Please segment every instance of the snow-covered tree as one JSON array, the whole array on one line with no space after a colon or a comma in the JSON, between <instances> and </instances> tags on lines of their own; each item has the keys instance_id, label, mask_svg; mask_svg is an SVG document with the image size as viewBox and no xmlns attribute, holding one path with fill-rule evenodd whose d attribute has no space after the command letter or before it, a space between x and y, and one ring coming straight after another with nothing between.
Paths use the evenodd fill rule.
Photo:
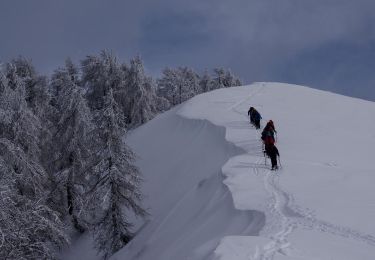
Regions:
<instances>
[{"instance_id":1,"label":"snow-covered tree","mask_svg":"<svg viewBox=\"0 0 375 260\"><path fill-rule=\"evenodd\" d=\"M0 190L0 259L8 259L12 260L25 259L55 259L55 251L68 243L68 238L63 230L63 226L55 212L46 206L43 200L32 200L20 194L15 186L16 185L9 175L13 170L7 166L9 162L0 157Z\"/></svg>"},{"instance_id":2,"label":"snow-covered tree","mask_svg":"<svg viewBox=\"0 0 375 260\"><path fill-rule=\"evenodd\" d=\"M13 120L12 126L18 128L11 131L16 134L16 136L19 142L22 146L25 152L32 156L32 159L41 163L42 163L41 153L44 145L50 137L50 131L51 127L50 116L53 112L50 105L50 97L49 88L46 77L37 74L30 60L20 57L7 64L5 72L9 85L14 91L15 98L7 100L12 100L17 108L13 110L15 112Z\"/></svg>"},{"instance_id":3,"label":"snow-covered tree","mask_svg":"<svg viewBox=\"0 0 375 260\"><path fill-rule=\"evenodd\" d=\"M19 190L19 193L27 196L30 198L37 198L42 192L46 177L44 170L39 163L40 153L40 143L41 123L38 117L36 117L28 107L25 99L26 93L23 82L15 72L15 67L8 63L7 70L7 76L1 75L6 79L2 81L2 91L0 94L0 136L2 140L3 147L1 155L12 167L14 171L13 180Z\"/></svg>"},{"instance_id":4,"label":"snow-covered tree","mask_svg":"<svg viewBox=\"0 0 375 260\"><path fill-rule=\"evenodd\" d=\"M167 68L163 70L163 75L158 81L158 95L166 98L172 105L176 105L181 103L194 96L200 93L200 90L198 76L193 70L187 67L180 67L176 69Z\"/></svg>"},{"instance_id":5,"label":"snow-covered tree","mask_svg":"<svg viewBox=\"0 0 375 260\"><path fill-rule=\"evenodd\" d=\"M241 86L242 84L241 80L234 75L231 71L231 70L228 69L225 74L224 81L224 86L226 87Z\"/></svg>"},{"instance_id":6,"label":"snow-covered tree","mask_svg":"<svg viewBox=\"0 0 375 260\"><path fill-rule=\"evenodd\" d=\"M142 60L138 57L132 59L129 67L125 64L120 66L115 56L104 50L99 57L89 56L82 61L83 81L83 86L87 88L87 96L91 110L101 109L103 105L103 98L105 89L112 88L116 102L118 103L125 118L126 124L130 127L134 127L146 122L156 115L160 108L164 106L163 102L158 98L151 78L146 76L144 70Z\"/></svg>"},{"instance_id":7,"label":"snow-covered tree","mask_svg":"<svg viewBox=\"0 0 375 260\"><path fill-rule=\"evenodd\" d=\"M178 70L181 76L182 80L182 89L181 93L180 102L186 101L196 95L201 93L200 91L199 82L199 78L197 74L193 69L186 67L179 67Z\"/></svg>"},{"instance_id":8,"label":"snow-covered tree","mask_svg":"<svg viewBox=\"0 0 375 260\"><path fill-rule=\"evenodd\" d=\"M28 60L22 57L12 60L11 64L14 68L16 73L20 80L22 80L25 88L26 94L25 98L29 107L33 110L34 114L41 118L43 117L47 109L50 98L48 90L48 85L46 76L41 76L37 74L30 60Z\"/></svg>"},{"instance_id":9,"label":"snow-covered tree","mask_svg":"<svg viewBox=\"0 0 375 260\"><path fill-rule=\"evenodd\" d=\"M143 63L139 56L138 56L131 60L129 68L125 66L122 67L124 72L125 78L121 88L117 88L118 92L114 94L120 97L120 102L123 101L123 108L127 124L132 127L137 126L146 122L151 119L157 114L158 110L157 98L152 79L146 76L144 70Z\"/></svg>"},{"instance_id":10,"label":"snow-covered tree","mask_svg":"<svg viewBox=\"0 0 375 260\"><path fill-rule=\"evenodd\" d=\"M17 145L21 146L31 159L38 161L40 158L40 142L42 130L42 125L41 121L32 111L27 104L27 95L24 81L17 75L15 66L11 63L7 65L6 73L2 74L5 79L2 90L3 90L0 96L0 108L1 112L0 125L0 136L4 137L11 141Z\"/></svg>"},{"instance_id":11,"label":"snow-covered tree","mask_svg":"<svg viewBox=\"0 0 375 260\"><path fill-rule=\"evenodd\" d=\"M234 76L230 70L226 70L223 68L215 68L214 71L214 77L212 83L213 89L223 88L242 85L241 81L236 77Z\"/></svg>"},{"instance_id":12,"label":"snow-covered tree","mask_svg":"<svg viewBox=\"0 0 375 260\"><path fill-rule=\"evenodd\" d=\"M178 79L177 72L173 69L167 67L167 68L164 69L162 73L164 75L159 79L157 81L157 91L158 95L165 98L169 101L172 106L174 106L178 104L178 95L177 91Z\"/></svg>"},{"instance_id":13,"label":"snow-covered tree","mask_svg":"<svg viewBox=\"0 0 375 260\"><path fill-rule=\"evenodd\" d=\"M91 148L90 132L92 129L92 120L91 113L83 96L82 91L76 84L77 80L74 76L75 72L71 63L67 63L66 68L57 70L53 76L53 85L56 90L61 90L54 92L58 95L54 97L54 107L57 113L54 119L54 126L50 148L51 155L50 158L51 169L53 172L53 179L57 187L51 195L52 199L56 198L63 201L66 207L60 208L60 212L68 212L72 219L74 225L77 230L82 232L84 229L79 218L79 213L82 208L82 195L85 189L87 176L86 168L91 156Z\"/></svg>"},{"instance_id":14,"label":"snow-covered tree","mask_svg":"<svg viewBox=\"0 0 375 260\"><path fill-rule=\"evenodd\" d=\"M108 88L105 92L103 108L97 113L96 122L98 122L98 128L96 129L95 139L99 142L100 150L97 154L96 164L92 166L90 173L94 180L92 187L87 196L87 204L92 213L91 218L87 221L91 223L97 248L102 254L105 259L124 246L132 238L133 234L131 230L132 225L127 218L126 211L132 211L135 215L143 216L146 214L140 203L142 197L140 191L140 184L141 182L140 173L134 165L134 155L131 151L125 144L123 138L124 133L121 125L123 121L122 115L118 106L114 99L112 88Z\"/></svg>"},{"instance_id":15,"label":"snow-covered tree","mask_svg":"<svg viewBox=\"0 0 375 260\"><path fill-rule=\"evenodd\" d=\"M78 68L68 57L65 62L65 67L57 69L52 75L51 78L50 86L51 94L51 104L56 107L57 99L60 95L62 95L61 92L64 91L64 88L67 83L66 82L68 81L78 86L80 85L79 69Z\"/></svg>"},{"instance_id":16,"label":"snow-covered tree","mask_svg":"<svg viewBox=\"0 0 375 260\"><path fill-rule=\"evenodd\" d=\"M210 75L206 70L202 76L200 77L199 81L200 91L203 93L210 91L212 87L212 79Z\"/></svg>"},{"instance_id":17,"label":"snow-covered tree","mask_svg":"<svg viewBox=\"0 0 375 260\"><path fill-rule=\"evenodd\" d=\"M110 86L113 90L122 83L123 79L123 74L117 61L116 57L110 52L106 51L102 51L99 56L88 56L81 62L82 74L82 86L86 89L87 93L86 94L89 106L91 110L96 110L101 109L104 105L104 98L106 89Z\"/></svg>"},{"instance_id":18,"label":"snow-covered tree","mask_svg":"<svg viewBox=\"0 0 375 260\"><path fill-rule=\"evenodd\" d=\"M28 107L25 99L26 93L24 83L16 73L16 68L12 64L8 64L5 73L0 72L1 82L0 105L0 137L4 146L2 150L2 157L8 156L6 162L15 163L12 167L16 174L13 176L13 180L17 185L21 194L25 194L31 197L35 197L41 193L44 175L43 169L38 164L38 160L40 156L39 138L41 129L40 119L36 117Z\"/></svg>"},{"instance_id":19,"label":"snow-covered tree","mask_svg":"<svg viewBox=\"0 0 375 260\"><path fill-rule=\"evenodd\" d=\"M70 79L74 84L79 85L80 80L79 71L78 67L76 66L70 58L67 58L65 61L65 69L70 78Z\"/></svg>"},{"instance_id":20,"label":"snow-covered tree","mask_svg":"<svg viewBox=\"0 0 375 260\"><path fill-rule=\"evenodd\" d=\"M226 87L225 86L225 78L226 74L224 69L222 68L215 68L214 71L214 77L212 83L212 89L217 89Z\"/></svg>"},{"instance_id":21,"label":"snow-covered tree","mask_svg":"<svg viewBox=\"0 0 375 260\"><path fill-rule=\"evenodd\" d=\"M39 120L27 105L24 81L17 75L15 66L8 64L6 71L0 73L1 78L0 109L0 214L0 255L0 259L53 259L53 246L60 246L68 241L64 234L63 226L58 217L46 204L46 198L45 193L49 186L47 175L39 162L40 152L39 140L41 125Z\"/></svg>"}]
</instances>

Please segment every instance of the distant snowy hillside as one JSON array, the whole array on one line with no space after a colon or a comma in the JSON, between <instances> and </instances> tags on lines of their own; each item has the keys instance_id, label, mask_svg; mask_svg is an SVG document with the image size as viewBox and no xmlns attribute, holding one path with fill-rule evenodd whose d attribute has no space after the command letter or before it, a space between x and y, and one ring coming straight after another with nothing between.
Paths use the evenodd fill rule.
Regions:
<instances>
[{"instance_id":1,"label":"distant snowy hillside","mask_svg":"<svg viewBox=\"0 0 375 260\"><path fill-rule=\"evenodd\" d=\"M197 96L178 107L161 115L137 129L128 137L128 142L139 157L138 163L145 180L143 190L146 196L145 203L151 214L149 221L144 224L134 240L110 259L171 260L192 259L227 260L272 259L276 260L295 259L350 259L375 260L375 188L374 148L375 144L375 103L300 86L276 83L257 83L249 86L221 89ZM262 125L272 118L278 131L277 143L281 156L282 170L270 171L270 161L265 165L259 131L250 126L247 115L249 106L253 106L263 115Z\"/></svg>"}]
</instances>

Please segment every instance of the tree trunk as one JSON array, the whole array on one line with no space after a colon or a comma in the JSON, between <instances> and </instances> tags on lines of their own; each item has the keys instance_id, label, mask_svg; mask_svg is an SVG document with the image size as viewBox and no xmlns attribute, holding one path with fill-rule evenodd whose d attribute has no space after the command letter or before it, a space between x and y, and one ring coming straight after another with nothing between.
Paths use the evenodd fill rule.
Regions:
<instances>
[{"instance_id":1,"label":"tree trunk","mask_svg":"<svg viewBox=\"0 0 375 260\"><path fill-rule=\"evenodd\" d=\"M74 200L74 161L72 158L70 159L73 163L71 171L69 171L68 180L66 187L67 189L67 198L68 210L70 216L71 214L73 224L75 228L78 232L82 233L85 231L84 227L80 225L77 216L75 215Z\"/></svg>"}]
</instances>

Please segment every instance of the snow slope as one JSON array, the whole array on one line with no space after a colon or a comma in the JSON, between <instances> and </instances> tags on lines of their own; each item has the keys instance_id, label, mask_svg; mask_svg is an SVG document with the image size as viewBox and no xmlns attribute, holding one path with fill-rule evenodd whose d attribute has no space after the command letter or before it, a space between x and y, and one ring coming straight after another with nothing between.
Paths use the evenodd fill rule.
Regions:
<instances>
[{"instance_id":1,"label":"snow slope","mask_svg":"<svg viewBox=\"0 0 375 260\"><path fill-rule=\"evenodd\" d=\"M372 149L375 145L375 103L299 86L277 83L257 83L249 86L217 90L197 96L180 106L158 117L137 129L128 137L128 143L139 156L138 164L144 176L145 182L143 188L146 198L145 203L151 214L150 218L141 228L134 240L112 257L112 259L172 260L189 259L229 260L270 259L280 260L291 259L350 259L375 260L375 188L375 169ZM261 150L260 133L249 125L247 114L248 106L254 106L263 116L262 125L271 118L275 123L278 134L277 145L281 155L282 169L276 172L270 171L270 161L267 166Z\"/></svg>"}]
</instances>

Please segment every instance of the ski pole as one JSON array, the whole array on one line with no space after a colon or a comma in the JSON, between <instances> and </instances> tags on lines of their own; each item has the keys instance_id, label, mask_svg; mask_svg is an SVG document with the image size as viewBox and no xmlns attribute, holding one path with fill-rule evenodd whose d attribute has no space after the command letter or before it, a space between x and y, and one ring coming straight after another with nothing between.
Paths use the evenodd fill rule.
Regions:
<instances>
[{"instance_id":1,"label":"ski pole","mask_svg":"<svg viewBox=\"0 0 375 260\"><path fill-rule=\"evenodd\" d=\"M278 156L280 167L282 167L281 163L280 156Z\"/></svg>"}]
</instances>

